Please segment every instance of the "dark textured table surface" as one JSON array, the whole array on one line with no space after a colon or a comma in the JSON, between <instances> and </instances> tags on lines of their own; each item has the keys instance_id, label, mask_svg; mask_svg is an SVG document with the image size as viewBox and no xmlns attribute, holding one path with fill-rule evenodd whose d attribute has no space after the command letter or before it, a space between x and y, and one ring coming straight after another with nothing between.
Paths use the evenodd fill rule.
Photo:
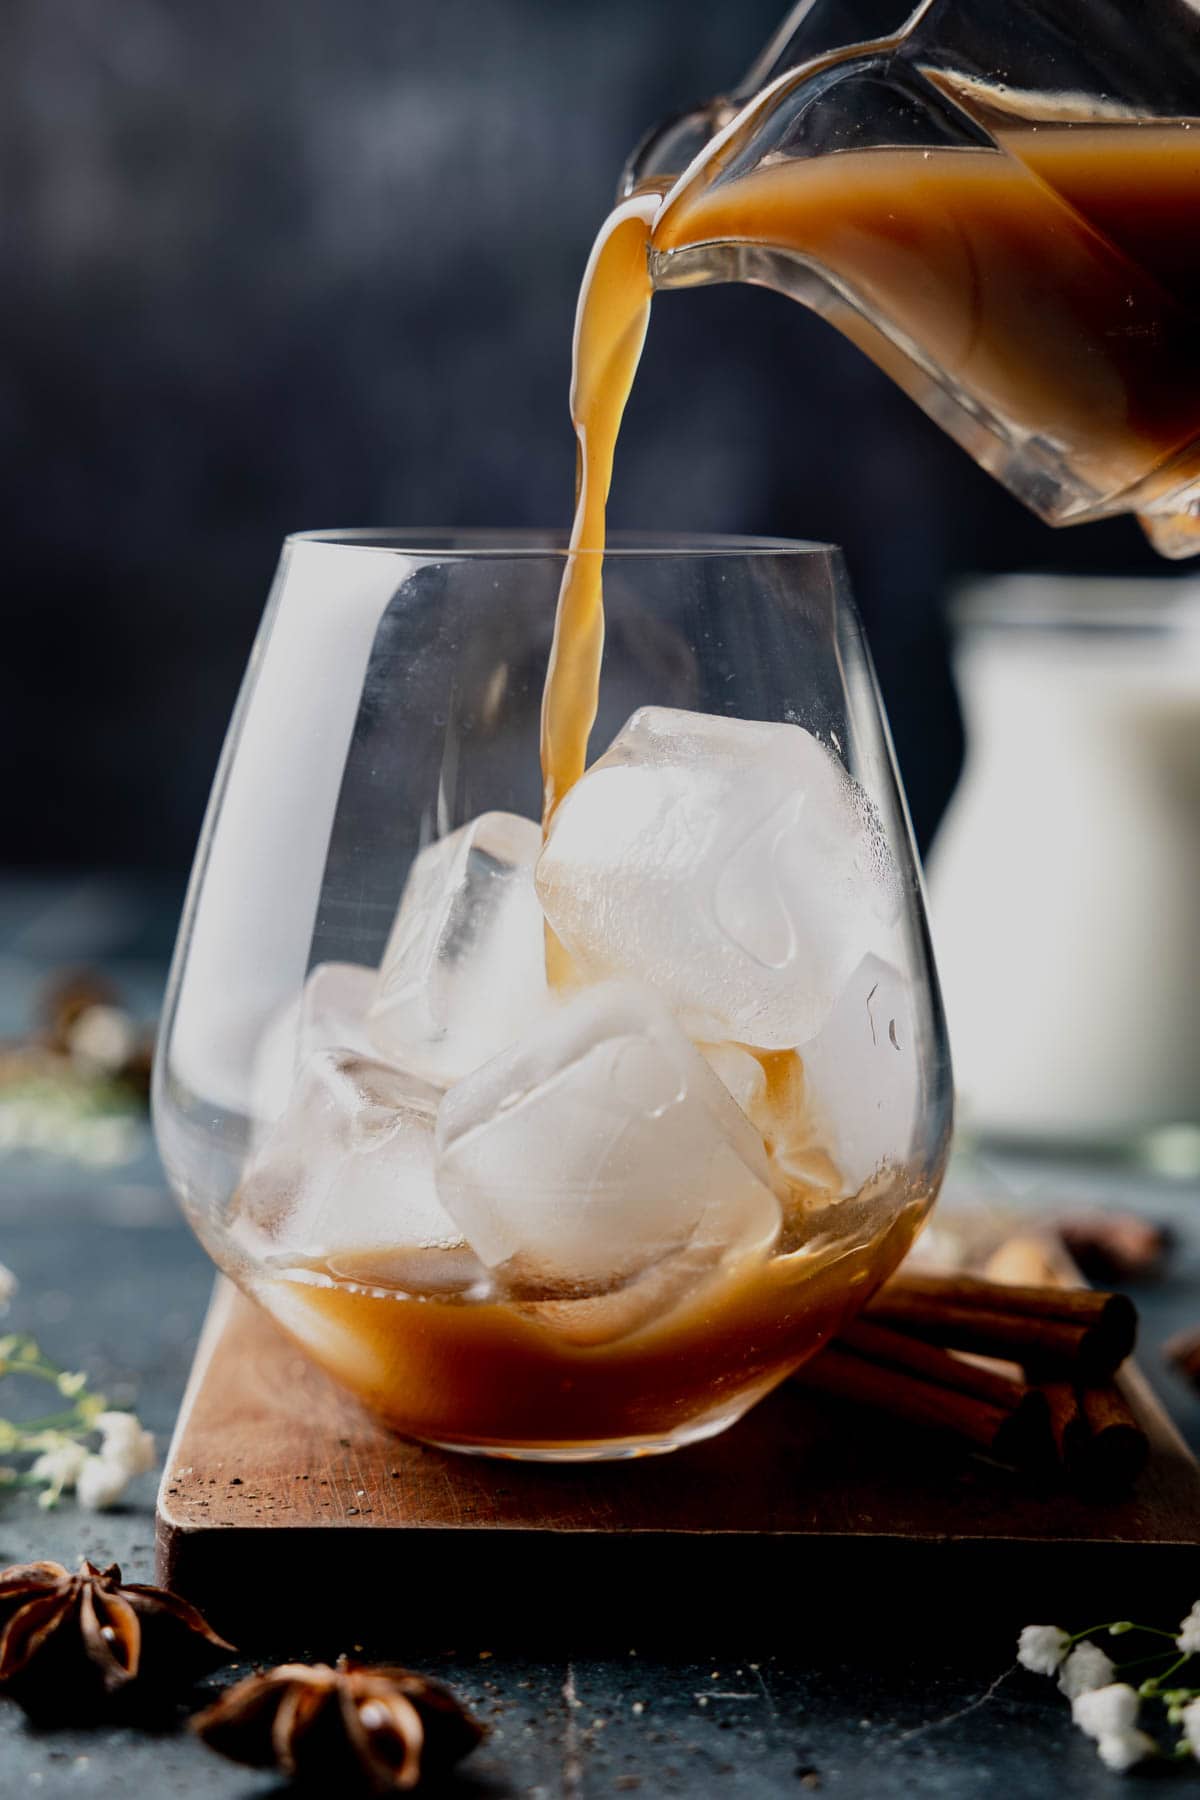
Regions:
<instances>
[{"instance_id":1,"label":"dark textured table surface","mask_svg":"<svg viewBox=\"0 0 1200 1800\"><path fill-rule=\"evenodd\" d=\"M405 1629L403 1582L397 1582L394 1638L380 1651L448 1678L492 1728L453 1793L534 1800L594 1800L610 1794L782 1797L817 1791L837 1796L1043 1797L1068 1789L1081 1795L1164 1793L1158 1771L1120 1777L1104 1771L1051 1683L1014 1667L1012 1644L986 1630L915 1648L911 1621L893 1611L886 1591L846 1598L860 1620L851 1644L836 1648L807 1628L803 1584L781 1587L775 1604L790 1621L791 1648L771 1654L722 1630L720 1593L712 1594L712 1629L683 1656L640 1643L599 1655L588 1651L587 1594L580 1594L578 1648L546 1658L532 1642L521 1659L457 1638L452 1618L440 1644L412 1642ZM210 1265L177 1216L147 1144L133 1161L109 1169L25 1154L0 1158L0 1255L22 1283L9 1323L33 1330L56 1361L82 1369L117 1402L133 1405L166 1446L211 1283ZM20 1030L44 973L66 961L96 962L114 973L148 1015L156 1005L177 897L97 881L73 888L39 882L0 885L0 1034ZM235 1797L276 1792L274 1782L220 1761L182 1731L149 1737L129 1730L33 1732L14 1707L0 1705L0 1793L79 1797L104 1794ZM1085 1200L1141 1210L1174 1226L1179 1243L1166 1280L1137 1294L1144 1318L1142 1362L1193 1445L1200 1445L1200 1405L1161 1367L1156 1348L1167 1332L1200 1316L1200 1199L1195 1184L1057 1164L970 1162L957 1177L1024 1206ZM118 1560L131 1580L152 1578L154 1478L147 1476L114 1514L81 1514L70 1500L46 1514L27 1493L0 1499L0 1559ZM262 1651L286 1659L341 1647L272 1642L265 1621ZM1200 1593L1200 1557L1194 1592L1179 1594L1180 1616ZM1095 1595L1095 1618L1106 1616L1102 1584ZM1189 1768L1174 1774L1187 1787L1199 1778Z\"/></svg>"}]
</instances>

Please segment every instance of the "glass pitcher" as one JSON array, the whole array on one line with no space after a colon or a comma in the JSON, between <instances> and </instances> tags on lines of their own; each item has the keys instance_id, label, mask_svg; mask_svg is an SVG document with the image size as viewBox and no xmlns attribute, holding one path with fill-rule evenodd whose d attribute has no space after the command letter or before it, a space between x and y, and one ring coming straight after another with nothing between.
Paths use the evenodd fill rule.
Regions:
<instances>
[{"instance_id":1,"label":"glass pitcher","mask_svg":"<svg viewBox=\"0 0 1200 1800\"><path fill-rule=\"evenodd\" d=\"M830 27L848 13L809 2L791 15L740 89L651 133L625 169L624 191L663 191L651 238L651 272L656 289L738 279L776 288L821 314L863 349L984 467L1053 525L1136 512L1159 551L1180 558L1200 551L1200 13L1192 0L1162 0L1149 10L1106 0L927 0L894 35L832 49ZM849 22L869 17L859 0Z\"/></svg>"}]
</instances>

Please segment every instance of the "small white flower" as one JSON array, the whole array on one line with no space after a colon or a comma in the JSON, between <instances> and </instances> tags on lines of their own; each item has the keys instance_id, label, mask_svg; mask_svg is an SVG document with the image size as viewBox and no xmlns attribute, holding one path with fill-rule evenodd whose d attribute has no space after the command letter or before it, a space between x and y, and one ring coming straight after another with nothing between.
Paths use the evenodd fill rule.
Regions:
<instances>
[{"instance_id":1,"label":"small white flower","mask_svg":"<svg viewBox=\"0 0 1200 1800\"><path fill-rule=\"evenodd\" d=\"M1037 1674L1053 1675L1066 1656L1070 1645L1068 1634L1054 1625L1028 1625L1020 1632L1017 1650L1018 1663Z\"/></svg>"},{"instance_id":2,"label":"small white flower","mask_svg":"<svg viewBox=\"0 0 1200 1800\"><path fill-rule=\"evenodd\" d=\"M33 1463L31 1473L34 1479L49 1483L55 1495L75 1486L88 1454L82 1445L72 1441L66 1441L60 1445L41 1453Z\"/></svg>"},{"instance_id":3,"label":"small white flower","mask_svg":"<svg viewBox=\"0 0 1200 1800\"><path fill-rule=\"evenodd\" d=\"M1116 1683L1082 1693L1072 1702L1072 1716L1075 1724L1089 1736L1097 1740L1105 1737L1126 1735L1132 1731L1136 1723L1139 1707L1139 1697L1129 1684Z\"/></svg>"},{"instance_id":4,"label":"small white flower","mask_svg":"<svg viewBox=\"0 0 1200 1800\"><path fill-rule=\"evenodd\" d=\"M99 1414L95 1422L102 1438L100 1457L122 1468L130 1479L150 1471L156 1466L154 1436L142 1427L136 1416L131 1413L111 1411Z\"/></svg>"},{"instance_id":5,"label":"small white flower","mask_svg":"<svg viewBox=\"0 0 1200 1800\"><path fill-rule=\"evenodd\" d=\"M1107 1767L1117 1772L1125 1772L1134 1765L1157 1752L1157 1746L1153 1738L1143 1731L1134 1729L1126 1731L1102 1734L1098 1741L1097 1748L1101 1759Z\"/></svg>"},{"instance_id":6,"label":"small white flower","mask_svg":"<svg viewBox=\"0 0 1200 1800\"><path fill-rule=\"evenodd\" d=\"M1186 1740L1195 1756L1200 1757L1200 1698L1189 1702L1182 1711L1181 1720Z\"/></svg>"},{"instance_id":7,"label":"small white flower","mask_svg":"<svg viewBox=\"0 0 1200 1800\"><path fill-rule=\"evenodd\" d=\"M1072 1701L1083 1693L1108 1686L1113 1682L1115 1666L1109 1657L1096 1645L1085 1640L1072 1650L1060 1667L1058 1677L1058 1688Z\"/></svg>"},{"instance_id":8,"label":"small white flower","mask_svg":"<svg viewBox=\"0 0 1200 1800\"><path fill-rule=\"evenodd\" d=\"M123 1496L130 1477L123 1466L100 1455L88 1455L77 1479L76 1490L79 1504L88 1511L105 1511L115 1506Z\"/></svg>"},{"instance_id":9,"label":"small white flower","mask_svg":"<svg viewBox=\"0 0 1200 1800\"><path fill-rule=\"evenodd\" d=\"M1175 1641L1180 1651L1186 1653L1200 1653L1200 1601L1197 1601L1181 1623L1180 1631Z\"/></svg>"},{"instance_id":10,"label":"small white flower","mask_svg":"<svg viewBox=\"0 0 1200 1800\"><path fill-rule=\"evenodd\" d=\"M18 1289L18 1280L7 1266L0 1264L0 1313L6 1311L8 1306Z\"/></svg>"}]
</instances>

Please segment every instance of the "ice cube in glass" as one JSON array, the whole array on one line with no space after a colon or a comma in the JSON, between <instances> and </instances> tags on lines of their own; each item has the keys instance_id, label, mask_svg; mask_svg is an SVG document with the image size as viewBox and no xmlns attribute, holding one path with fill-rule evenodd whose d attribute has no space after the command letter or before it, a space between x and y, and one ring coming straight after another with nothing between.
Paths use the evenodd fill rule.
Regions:
<instances>
[{"instance_id":1,"label":"ice cube in glass","mask_svg":"<svg viewBox=\"0 0 1200 1800\"><path fill-rule=\"evenodd\" d=\"M578 1294L616 1288L662 1260L702 1244L731 1257L768 1250L779 1228L779 1207L768 1182L765 1152L759 1135L654 994L631 983L607 983L578 993L519 1043L448 1091L438 1114L437 1186L441 1202L479 1258L490 1267L503 1269L510 1286Z\"/></svg>"},{"instance_id":2,"label":"ice cube in glass","mask_svg":"<svg viewBox=\"0 0 1200 1800\"><path fill-rule=\"evenodd\" d=\"M798 1051L804 1072L804 1091L812 1133L835 1165L845 1194L857 1193L882 1167L903 1168L911 1153L921 1098L920 1072L911 987L899 970L872 954L864 959L851 976L822 1030Z\"/></svg>"},{"instance_id":3,"label":"ice cube in glass","mask_svg":"<svg viewBox=\"0 0 1200 1800\"><path fill-rule=\"evenodd\" d=\"M462 1237L437 1199L434 1169L435 1126L439 1094L432 1086L402 1071L351 1052L336 1050L312 1054L299 1071L288 1107L258 1149L243 1176L234 1226L240 1236L251 1230L279 1261L294 1251L334 1273L380 1286L397 1280L397 1268L443 1263L461 1275L464 1257L448 1258L448 1253L462 1249Z\"/></svg>"},{"instance_id":4,"label":"ice cube in glass","mask_svg":"<svg viewBox=\"0 0 1200 1800\"><path fill-rule=\"evenodd\" d=\"M421 851L412 866L382 961L377 990L369 1011L369 1035L379 1053L442 1087L458 1079L505 1048L549 1005L545 969L544 922L533 884L533 869L541 844L541 828L531 820L501 811L485 814Z\"/></svg>"},{"instance_id":5,"label":"ice cube in glass","mask_svg":"<svg viewBox=\"0 0 1200 1800\"><path fill-rule=\"evenodd\" d=\"M803 727L647 707L635 713L608 749L568 794L556 813L536 871L537 890L548 920L581 969L595 978L622 975L653 985L692 1037L772 1049L790 1049L820 1029L850 973L898 913L900 885L872 805L832 752Z\"/></svg>"},{"instance_id":6,"label":"ice cube in glass","mask_svg":"<svg viewBox=\"0 0 1200 1800\"><path fill-rule=\"evenodd\" d=\"M375 993L378 972L365 966L332 962L315 965L299 994L267 1023L255 1053L252 1072L253 1115L260 1126L277 1120L287 1107L297 1069L317 1050L340 1049L370 1054L365 1015Z\"/></svg>"}]
</instances>

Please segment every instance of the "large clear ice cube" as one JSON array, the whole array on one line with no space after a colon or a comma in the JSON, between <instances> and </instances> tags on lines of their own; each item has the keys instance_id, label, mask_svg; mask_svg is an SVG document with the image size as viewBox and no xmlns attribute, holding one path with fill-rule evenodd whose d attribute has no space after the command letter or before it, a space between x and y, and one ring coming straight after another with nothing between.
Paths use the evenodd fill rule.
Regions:
<instances>
[{"instance_id":1,"label":"large clear ice cube","mask_svg":"<svg viewBox=\"0 0 1200 1800\"><path fill-rule=\"evenodd\" d=\"M441 1259L463 1249L462 1236L440 1204L436 1190L434 1159L438 1090L404 1072L347 1051L319 1051L302 1064L287 1109L252 1157L241 1182L235 1213L235 1231L250 1228L267 1238L270 1254L315 1260L352 1279L388 1281L399 1263L438 1260L418 1253L437 1252Z\"/></svg>"},{"instance_id":2,"label":"large clear ice cube","mask_svg":"<svg viewBox=\"0 0 1200 1800\"><path fill-rule=\"evenodd\" d=\"M711 1042L730 1040L767 1049L792 1048L821 1029L850 973L897 917L900 897L897 873L870 802L835 757L811 734L797 725L748 722L651 706L635 713L607 751L566 796L556 814L536 871L536 887L547 918L584 973L596 978L623 974L655 986L691 1037Z\"/></svg>"},{"instance_id":3,"label":"large clear ice cube","mask_svg":"<svg viewBox=\"0 0 1200 1800\"><path fill-rule=\"evenodd\" d=\"M825 1026L798 1052L804 1069L804 1091L812 1133L836 1165L845 1195L858 1192L885 1164L898 1169L908 1157L919 1115L920 1081L912 988L899 970L873 955L864 958L849 980Z\"/></svg>"},{"instance_id":4,"label":"large clear ice cube","mask_svg":"<svg viewBox=\"0 0 1200 1800\"><path fill-rule=\"evenodd\" d=\"M253 1114L260 1125L276 1121L287 1108L297 1070L317 1050L340 1049L371 1054L365 1017L376 990L377 972L371 968L341 962L314 966L299 994L269 1021L255 1051L251 1078Z\"/></svg>"},{"instance_id":5,"label":"large clear ice cube","mask_svg":"<svg viewBox=\"0 0 1200 1800\"><path fill-rule=\"evenodd\" d=\"M544 921L533 885L533 868L541 846L541 828L531 820L504 813L487 813L421 852L412 867L383 959L368 1024L377 1051L436 1084L447 1086L508 1046L550 1006L545 973Z\"/></svg>"},{"instance_id":6,"label":"large clear ice cube","mask_svg":"<svg viewBox=\"0 0 1200 1800\"><path fill-rule=\"evenodd\" d=\"M482 1262L502 1271L509 1290L579 1295L617 1288L669 1257L706 1251L730 1257L769 1249L779 1229L779 1206L768 1183L763 1141L655 994L632 983L608 983L579 993L514 1046L449 1090L438 1112L437 1187L442 1204Z\"/></svg>"}]
</instances>

